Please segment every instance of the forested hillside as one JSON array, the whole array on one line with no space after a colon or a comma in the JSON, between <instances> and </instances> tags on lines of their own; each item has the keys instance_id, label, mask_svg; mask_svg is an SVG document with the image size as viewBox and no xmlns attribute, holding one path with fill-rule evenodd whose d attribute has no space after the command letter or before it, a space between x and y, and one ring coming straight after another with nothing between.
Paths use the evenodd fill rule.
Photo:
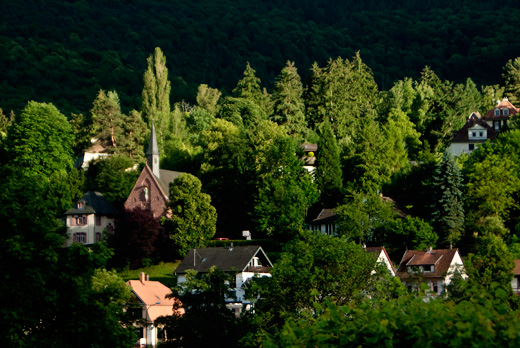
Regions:
<instances>
[{"instance_id":1,"label":"forested hillside","mask_svg":"<svg viewBox=\"0 0 520 348\"><path fill-rule=\"evenodd\" d=\"M396 80L406 77L417 78L422 68L428 64L442 78L459 82L470 76L478 86L498 83L502 66L510 59L520 55L520 30L516 20L520 15L520 4L516 1L392 1L260 1L229 0L173 1L154 0L112 1L36 1L22 0L4 4L0 16L0 67L2 72L0 82L0 109L20 111L28 100L52 102L67 115L71 112L87 112L99 90L117 90L125 110L138 109L140 104L141 79L148 55L156 47L161 47L167 57L173 90L172 101L194 101L198 84L204 83L230 94L248 60L268 89L273 87L274 78L288 60L294 61L305 83L312 62L323 65L332 57L350 58L359 49L363 61L373 70L375 79L381 90L389 89Z\"/></svg>"}]
</instances>

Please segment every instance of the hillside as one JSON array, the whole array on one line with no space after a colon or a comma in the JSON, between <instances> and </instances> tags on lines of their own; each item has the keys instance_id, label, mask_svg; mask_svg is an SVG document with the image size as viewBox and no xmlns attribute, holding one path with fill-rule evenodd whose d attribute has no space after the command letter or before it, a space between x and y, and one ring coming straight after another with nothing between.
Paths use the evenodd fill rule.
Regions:
<instances>
[{"instance_id":1,"label":"hillside","mask_svg":"<svg viewBox=\"0 0 520 348\"><path fill-rule=\"evenodd\" d=\"M304 80L313 61L322 65L331 57L350 57L359 50L364 61L373 71L380 88L389 89L395 80L408 76L417 77L424 65L429 65L443 78L459 82L470 76L478 85L497 83L502 68L508 59L520 56L520 30L514 19L520 16L520 3L513 1L430 1L419 4L411 0L393 1L374 0L361 3L356 1L257 1L231 0L169 1L160 0L102 1L21 0L4 6L0 19L0 67L3 75L0 84L0 109L19 111L28 100L51 101L64 113L88 111L99 89L118 91L124 109L139 108L143 74L147 58L158 45L165 53L172 83L173 101L185 100L193 102L197 86L203 82L229 93L241 76L248 60L269 90L287 60L294 60Z\"/></svg>"}]
</instances>

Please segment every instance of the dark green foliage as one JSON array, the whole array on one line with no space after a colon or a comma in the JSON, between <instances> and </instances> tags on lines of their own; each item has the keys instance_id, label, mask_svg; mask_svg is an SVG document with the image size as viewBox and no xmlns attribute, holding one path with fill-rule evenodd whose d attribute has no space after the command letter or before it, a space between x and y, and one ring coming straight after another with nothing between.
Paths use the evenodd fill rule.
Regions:
<instances>
[{"instance_id":1,"label":"dark green foliage","mask_svg":"<svg viewBox=\"0 0 520 348\"><path fill-rule=\"evenodd\" d=\"M449 153L445 153L441 162L437 167L432 183L433 197L432 212L433 226L439 235L440 239L439 243L444 246L448 246L456 244L463 235L464 227L464 214L462 186L462 178L458 166L453 157Z\"/></svg>"},{"instance_id":2,"label":"dark green foliage","mask_svg":"<svg viewBox=\"0 0 520 348\"><path fill-rule=\"evenodd\" d=\"M303 167L303 163L295 154L297 144L289 137L273 139L273 143L267 150L266 161L261 169L260 179L258 183L258 193L255 197L255 203L253 215L259 232L263 235L269 236L281 241L286 241L291 239L303 229L307 210L311 205L317 201L318 195L317 187L312 181L312 177Z\"/></svg>"},{"instance_id":3,"label":"dark green foliage","mask_svg":"<svg viewBox=\"0 0 520 348\"><path fill-rule=\"evenodd\" d=\"M281 257L272 270L272 279L259 279L258 287L252 287L248 296L255 298L258 294L262 297L255 305L255 310L260 319L261 326L269 331L281 329L284 317L289 316L299 317L304 310L313 310L315 302L331 301L338 304L346 304L356 297L369 283L371 271L375 269L375 259L373 255L365 252L361 246L335 237L331 237L306 231L286 245Z\"/></svg>"},{"instance_id":4,"label":"dark green foliage","mask_svg":"<svg viewBox=\"0 0 520 348\"><path fill-rule=\"evenodd\" d=\"M234 297L230 284L234 284L236 278L231 274L227 274L213 267L208 273L200 274L190 269L186 276L186 282L180 284L173 288L171 296L179 300L174 306L174 313L172 317L158 319L157 323L165 324L169 339L174 339L163 345L167 347L197 348L202 347L238 347L238 341L245 332L246 327L240 328L241 319L237 319L232 311L226 307L226 299ZM184 309L184 313L178 311Z\"/></svg>"},{"instance_id":5,"label":"dark green foliage","mask_svg":"<svg viewBox=\"0 0 520 348\"><path fill-rule=\"evenodd\" d=\"M114 234L109 240L115 254L112 261L112 266L123 268L127 266L131 269L135 269L143 266L143 261L155 261L168 259L168 253L172 253L169 241L169 236L165 233L163 228L160 223L149 211L137 208L130 211L124 209L114 222L115 228Z\"/></svg>"},{"instance_id":6,"label":"dark green foliage","mask_svg":"<svg viewBox=\"0 0 520 348\"><path fill-rule=\"evenodd\" d=\"M172 240L173 246L180 257L184 257L191 248L196 248L203 247L215 234L216 230L217 214L216 210L211 204L211 198L208 194L201 192L201 183L199 179L191 174L183 173L170 185L169 200L166 208L171 211L167 218L162 219L162 224Z\"/></svg>"},{"instance_id":7,"label":"dark green foliage","mask_svg":"<svg viewBox=\"0 0 520 348\"><path fill-rule=\"evenodd\" d=\"M519 104L520 98L520 57L518 57L513 59L509 59L503 69L502 79L502 83L505 87L504 95L506 96L513 105Z\"/></svg>"},{"instance_id":8,"label":"dark green foliage","mask_svg":"<svg viewBox=\"0 0 520 348\"><path fill-rule=\"evenodd\" d=\"M379 299L367 300L358 305L342 306L330 302L323 305L315 305L314 313L307 312L303 320L287 320L283 330L279 336L271 336L263 345L268 348L281 347L369 347L466 347L470 346L499 347L511 346L520 343L518 316L519 312L510 310L504 305L505 295L504 288L494 287L491 295L484 293L474 293L471 300L455 303L441 299L431 299L427 301L420 297L402 296L395 300L388 301Z\"/></svg>"},{"instance_id":9,"label":"dark green foliage","mask_svg":"<svg viewBox=\"0 0 520 348\"><path fill-rule=\"evenodd\" d=\"M284 125L287 129L288 134L295 136L304 140L308 133L304 112L304 105L302 97L303 93L303 88L300 77L293 62L288 61L280 74L276 77L275 84L272 96L273 106L273 113L270 118L280 125Z\"/></svg>"},{"instance_id":10,"label":"dark green foliage","mask_svg":"<svg viewBox=\"0 0 520 348\"><path fill-rule=\"evenodd\" d=\"M113 155L106 158L99 159L89 164L89 168L87 174L87 187L88 191L98 191L102 193L108 201L112 203L117 208L121 209L124 203L128 197L138 177L140 172L132 169L133 163L131 159L124 156Z\"/></svg>"},{"instance_id":11,"label":"dark green foliage","mask_svg":"<svg viewBox=\"0 0 520 348\"><path fill-rule=\"evenodd\" d=\"M244 98L225 97L216 116L232 123L239 128L251 128L256 123L267 118L266 114L259 105L252 100Z\"/></svg>"},{"instance_id":12,"label":"dark green foliage","mask_svg":"<svg viewBox=\"0 0 520 348\"><path fill-rule=\"evenodd\" d=\"M315 181L320 191L320 201L323 206L327 208L332 208L338 205L342 200L342 173L340 163L340 155L336 139L332 131L331 124L327 121L322 124L321 132L318 144L318 150L316 156L316 162Z\"/></svg>"},{"instance_id":13,"label":"dark green foliage","mask_svg":"<svg viewBox=\"0 0 520 348\"><path fill-rule=\"evenodd\" d=\"M266 109L266 105L267 101L262 91L260 86L261 80L255 75L256 71L252 68L248 62L245 70L244 71L244 77L238 81L237 86L233 90L233 95L234 97L247 100L253 103L257 106L261 108L265 113Z\"/></svg>"}]
</instances>

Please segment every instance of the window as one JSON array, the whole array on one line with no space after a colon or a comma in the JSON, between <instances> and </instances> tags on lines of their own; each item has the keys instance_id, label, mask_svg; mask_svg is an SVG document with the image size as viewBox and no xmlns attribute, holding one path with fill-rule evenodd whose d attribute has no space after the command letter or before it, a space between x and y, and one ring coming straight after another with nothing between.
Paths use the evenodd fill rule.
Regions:
<instances>
[{"instance_id":1,"label":"window","mask_svg":"<svg viewBox=\"0 0 520 348\"><path fill-rule=\"evenodd\" d=\"M73 237L73 241L74 243L78 243L85 244L86 242L86 233L84 232L76 232L78 233L74 233Z\"/></svg>"},{"instance_id":2,"label":"window","mask_svg":"<svg viewBox=\"0 0 520 348\"><path fill-rule=\"evenodd\" d=\"M101 225L101 216L96 216L96 225L99 226Z\"/></svg>"},{"instance_id":3,"label":"window","mask_svg":"<svg viewBox=\"0 0 520 348\"><path fill-rule=\"evenodd\" d=\"M472 137L476 137L476 132L472 132Z\"/></svg>"},{"instance_id":4,"label":"window","mask_svg":"<svg viewBox=\"0 0 520 348\"><path fill-rule=\"evenodd\" d=\"M479 137L483 137L483 132L479 132Z\"/></svg>"},{"instance_id":5,"label":"window","mask_svg":"<svg viewBox=\"0 0 520 348\"><path fill-rule=\"evenodd\" d=\"M425 265L424 268L424 272L434 272L435 270L435 266L433 265Z\"/></svg>"},{"instance_id":6,"label":"window","mask_svg":"<svg viewBox=\"0 0 520 348\"><path fill-rule=\"evenodd\" d=\"M494 129L496 130L500 130L500 121L494 121Z\"/></svg>"},{"instance_id":7,"label":"window","mask_svg":"<svg viewBox=\"0 0 520 348\"><path fill-rule=\"evenodd\" d=\"M469 150L472 151L474 150L475 146L475 144L469 144Z\"/></svg>"},{"instance_id":8,"label":"window","mask_svg":"<svg viewBox=\"0 0 520 348\"><path fill-rule=\"evenodd\" d=\"M496 107L494 114L496 115L494 116L499 116L500 114L500 110L497 108Z\"/></svg>"},{"instance_id":9,"label":"window","mask_svg":"<svg viewBox=\"0 0 520 348\"><path fill-rule=\"evenodd\" d=\"M439 292L438 286L438 282L436 281L432 281L431 284L431 289L434 293L438 294Z\"/></svg>"},{"instance_id":10,"label":"window","mask_svg":"<svg viewBox=\"0 0 520 348\"><path fill-rule=\"evenodd\" d=\"M77 209L83 209L84 207L84 203L85 202L81 201L77 203Z\"/></svg>"},{"instance_id":11,"label":"window","mask_svg":"<svg viewBox=\"0 0 520 348\"><path fill-rule=\"evenodd\" d=\"M99 242L102 241L102 234L101 232L97 232L95 238L95 242Z\"/></svg>"},{"instance_id":12,"label":"window","mask_svg":"<svg viewBox=\"0 0 520 348\"><path fill-rule=\"evenodd\" d=\"M72 218L72 225L79 226L87 225L87 216L76 216Z\"/></svg>"},{"instance_id":13,"label":"window","mask_svg":"<svg viewBox=\"0 0 520 348\"><path fill-rule=\"evenodd\" d=\"M503 110L503 115L508 115L509 114L509 110L506 108L504 109Z\"/></svg>"}]
</instances>

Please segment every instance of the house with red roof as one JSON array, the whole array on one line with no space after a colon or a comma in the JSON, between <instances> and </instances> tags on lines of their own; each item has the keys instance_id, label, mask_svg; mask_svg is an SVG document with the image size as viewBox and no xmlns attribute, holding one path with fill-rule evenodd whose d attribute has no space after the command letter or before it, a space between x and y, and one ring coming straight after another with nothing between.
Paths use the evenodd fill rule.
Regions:
<instances>
[{"instance_id":1,"label":"house with red roof","mask_svg":"<svg viewBox=\"0 0 520 348\"><path fill-rule=\"evenodd\" d=\"M478 112L473 112L468 118L466 124L458 131L454 133L453 138L448 151L457 157L463 153L468 154L475 150L481 144L488 140L494 140L499 132L493 129Z\"/></svg>"},{"instance_id":2,"label":"house with red roof","mask_svg":"<svg viewBox=\"0 0 520 348\"><path fill-rule=\"evenodd\" d=\"M503 100L497 104L494 108L488 111L484 117L489 126L493 127L494 131L499 131L506 127L510 118L511 117L516 115L520 110L520 109L515 107L507 98L503 98Z\"/></svg>"},{"instance_id":3,"label":"house with red roof","mask_svg":"<svg viewBox=\"0 0 520 348\"><path fill-rule=\"evenodd\" d=\"M430 248L426 251L418 250L407 250L403 256L398 268L397 275L403 283L410 289L417 290L423 282L431 290L431 294L439 295L444 293L446 286L450 284L453 277L456 273L460 274L465 280L467 278L462 259L457 249L434 249Z\"/></svg>"},{"instance_id":4,"label":"house with red roof","mask_svg":"<svg viewBox=\"0 0 520 348\"><path fill-rule=\"evenodd\" d=\"M166 297L171 293L171 289L157 281L150 281L148 275L141 271L139 280L128 280L127 284L131 289L136 298L142 306L142 317L146 324L137 326L140 336L140 346L149 346L156 347L158 340L158 328L154 324L155 320L162 316L169 316L173 315L173 305L179 300ZM181 307L180 314L184 314L184 311Z\"/></svg>"}]
</instances>

